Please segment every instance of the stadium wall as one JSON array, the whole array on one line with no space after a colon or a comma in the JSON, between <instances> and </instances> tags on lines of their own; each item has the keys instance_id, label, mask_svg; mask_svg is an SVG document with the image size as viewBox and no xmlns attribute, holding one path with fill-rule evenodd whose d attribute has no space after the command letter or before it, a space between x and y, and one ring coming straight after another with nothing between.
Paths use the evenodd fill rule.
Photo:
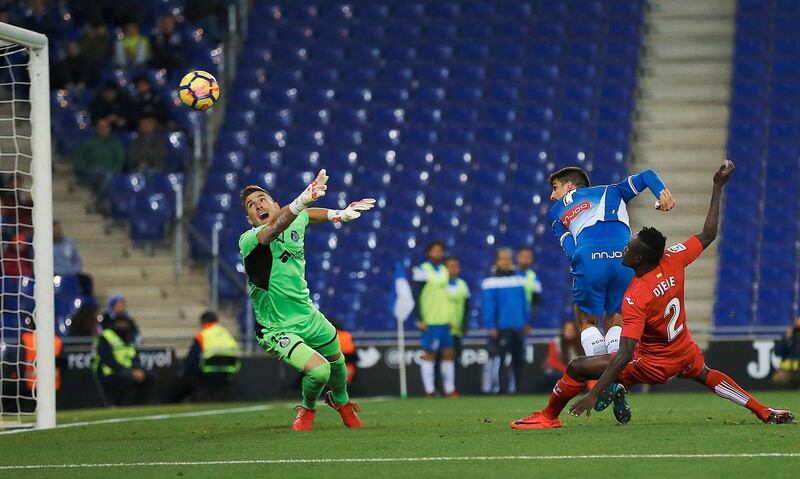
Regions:
<instances>
[{"instance_id":1,"label":"stadium wall","mask_svg":"<svg viewBox=\"0 0 800 479\"><path fill-rule=\"evenodd\" d=\"M720 366L744 388L754 390L772 389L769 378L779 361L773 354L774 340L732 340L711 342L706 352L706 362L711 367ZM294 388L298 373L272 358L264 356L244 358L241 370L234 384L231 396L239 401L253 401L283 399L292 400L299 397L299 391ZM395 346L364 343L358 347L359 369L351 390L355 397L399 394L398 373L398 354ZM76 348L65 353L64 383L57 400L59 410L103 406L91 372L91 350ZM180 362L173 349L146 349L141 352L144 368L157 374L157 396L163 395L174 382L179 371ZM464 349L465 370L459 372L459 391L466 395L479 394L482 369L490 356L484 345L467 345ZM546 393L552 385L542 373L542 366L546 358L547 343L528 344L526 354L525 381L520 391L524 393ZM417 343L407 348L409 395L423 396L417 364L422 353ZM666 385L653 387L649 391L669 392L706 389L690 381L678 380Z\"/></svg>"}]
</instances>

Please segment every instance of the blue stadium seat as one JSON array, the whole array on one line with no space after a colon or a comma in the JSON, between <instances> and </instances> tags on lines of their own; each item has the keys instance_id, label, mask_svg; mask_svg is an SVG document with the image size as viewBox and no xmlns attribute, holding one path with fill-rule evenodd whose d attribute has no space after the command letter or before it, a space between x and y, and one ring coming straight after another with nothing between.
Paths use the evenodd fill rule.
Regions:
<instances>
[{"instance_id":1,"label":"blue stadium seat","mask_svg":"<svg viewBox=\"0 0 800 479\"><path fill-rule=\"evenodd\" d=\"M54 277L54 293L56 296L67 297L74 297L80 294L80 287L78 277L75 275L68 275L58 276L58 275Z\"/></svg>"},{"instance_id":2,"label":"blue stadium seat","mask_svg":"<svg viewBox=\"0 0 800 479\"><path fill-rule=\"evenodd\" d=\"M415 71L415 75L417 79L423 82L442 83L447 82L450 77L450 70L448 67L440 66L430 66L426 65L416 69Z\"/></svg>"},{"instance_id":3,"label":"blue stadium seat","mask_svg":"<svg viewBox=\"0 0 800 479\"><path fill-rule=\"evenodd\" d=\"M127 219L131 211L133 198L146 187L146 178L144 174L137 173L125 175L116 175L112 180L109 192L109 199L112 217L119 219Z\"/></svg>"},{"instance_id":4,"label":"blue stadium seat","mask_svg":"<svg viewBox=\"0 0 800 479\"><path fill-rule=\"evenodd\" d=\"M184 171L185 167L189 161L190 157L190 150L189 139L184 132L176 131L166 133L167 155L166 162L166 166L169 171Z\"/></svg>"},{"instance_id":5,"label":"blue stadium seat","mask_svg":"<svg viewBox=\"0 0 800 479\"><path fill-rule=\"evenodd\" d=\"M433 45L419 49L418 54L419 59L424 62L437 63L443 63L451 61L454 56L455 51L453 47L449 45Z\"/></svg>"},{"instance_id":6,"label":"blue stadium seat","mask_svg":"<svg viewBox=\"0 0 800 479\"><path fill-rule=\"evenodd\" d=\"M462 16L483 21L484 19L493 17L496 12L496 5L494 2L480 1L473 1L471 2L467 2L461 6Z\"/></svg>"},{"instance_id":7,"label":"blue stadium seat","mask_svg":"<svg viewBox=\"0 0 800 479\"><path fill-rule=\"evenodd\" d=\"M487 77L487 68L483 65L467 63L462 64L456 64L452 66L450 77L453 81L465 84L472 84L484 81Z\"/></svg>"},{"instance_id":8,"label":"blue stadium seat","mask_svg":"<svg viewBox=\"0 0 800 479\"><path fill-rule=\"evenodd\" d=\"M444 88L440 87L418 87L413 94L413 98L416 103L420 105L427 105L433 103L442 103L446 98L446 92Z\"/></svg>"},{"instance_id":9,"label":"blue stadium seat","mask_svg":"<svg viewBox=\"0 0 800 479\"><path fill-rule=\"evenodd\" d=\"M144 193L136 196L130 218L130 225L129 236L132 241L159 241L164 239L166 234L167 225L170 219L170 213L174 210L174 206L170 203L170 199L166 194L159 192L142 192Z\"/></svg>"}]
</instances>

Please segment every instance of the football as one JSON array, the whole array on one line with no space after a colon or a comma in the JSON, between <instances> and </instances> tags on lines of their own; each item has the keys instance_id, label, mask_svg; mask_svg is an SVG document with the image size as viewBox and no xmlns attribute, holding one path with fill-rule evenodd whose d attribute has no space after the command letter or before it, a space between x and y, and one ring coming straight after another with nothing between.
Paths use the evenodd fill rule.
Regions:
<instances>
[{"instance_id":1,"label":"football","mask_svg":"<svg viewBox=\"0 0 800 479\"><path fill-rule=\"evenodd\" d=\"M196 70L188 73L181 79L179 90L179 96L183 104L195 110L205 110L213 106L219 98L220 92L219 85L215 77L209 73L204 71Z\"/></svg>"}]
</instances>

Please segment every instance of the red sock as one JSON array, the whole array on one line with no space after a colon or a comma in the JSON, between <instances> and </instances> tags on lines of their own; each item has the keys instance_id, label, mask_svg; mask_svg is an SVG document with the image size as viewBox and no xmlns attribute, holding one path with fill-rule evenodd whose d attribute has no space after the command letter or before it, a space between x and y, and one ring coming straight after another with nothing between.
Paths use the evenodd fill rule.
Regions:
<instances>
[{"instance_id":1,"label":"red sock","mask_svg":"<svg viewBox=\"0 0 800 479\"><path fill-rule=\"evenodd\" d=\"M752 396L728 376L720 371L716 370L710 370L707 375L705 385L717 395L739 405L747 408L763 421L769 413L766 406L759 402Z\"/></svg>"},{"instance_id":2,"label":"red sock","mask_svg":"<svg viewBox=\"0 0 800 479\"><path fill-rule=\"evenodd\" d=\"M543 415L550 419L554 419L558 417L560 413L570 400L579 394L584 388L585 384L570 377L565 373L554 387L546 408L542 410Z\"/></svg>"}]
</instances>

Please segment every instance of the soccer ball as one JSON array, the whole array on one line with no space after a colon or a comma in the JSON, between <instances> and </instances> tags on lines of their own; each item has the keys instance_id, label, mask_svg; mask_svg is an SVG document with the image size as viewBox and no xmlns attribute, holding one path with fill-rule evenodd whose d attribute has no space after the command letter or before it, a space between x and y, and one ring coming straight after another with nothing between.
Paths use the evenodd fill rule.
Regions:
<instances>
[{"instance_id":1,"label":"soccer ball","mask_svg":"<svg viewBox=\"0 0 800 479\"><path fill-rule=\"evenodd\" d=\"M196 70L188 73L181 79L179 90L179 96L182 103L191 108L197 110L205 110L213 106L219 98L219 85L214 76L209 73L204 71Z\"/></svg>"}]
</instances>

